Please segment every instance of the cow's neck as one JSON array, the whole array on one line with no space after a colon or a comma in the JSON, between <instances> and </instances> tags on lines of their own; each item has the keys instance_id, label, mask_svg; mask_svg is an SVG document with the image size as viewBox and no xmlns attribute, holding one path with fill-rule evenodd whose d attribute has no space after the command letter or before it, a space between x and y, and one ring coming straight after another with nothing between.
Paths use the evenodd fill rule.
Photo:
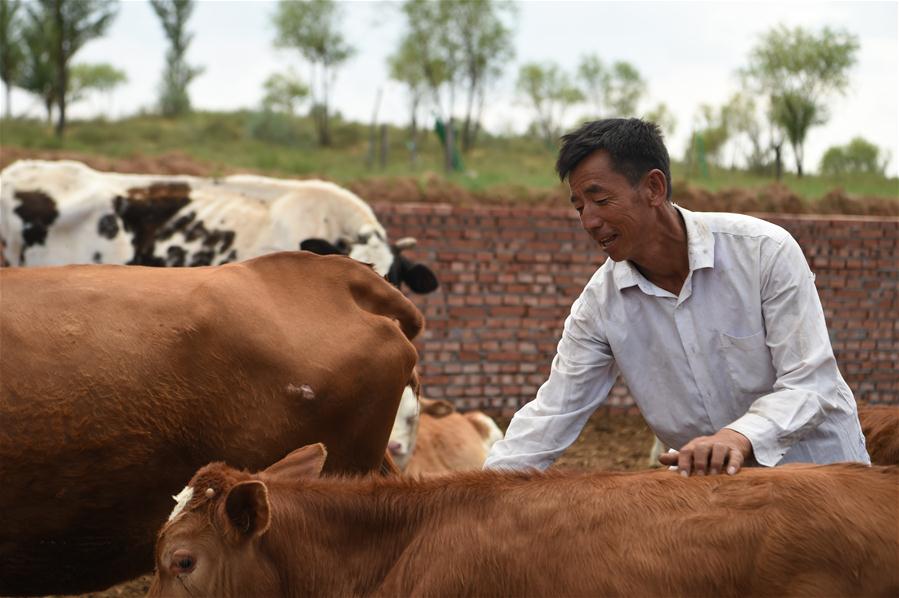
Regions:
<instances>
[{"instance_id":1,"label":"cow's neck","mask_svg":"<svg viewBox=\"0 0 899 598\"><path fill-rule=\"evenodd\" d=\"M283 555L285 562L274 564L289 581L289 588L301 595L359 595L377 591L407 549L414 551L416 541L442 522L461 519L467 503L478 503L478 497L459 488L450 489L438 482L419 485L411 493L407 481L376 479L348 482L318 481L286 498L281 494L273 506L277 527L286 530L268 541L279 543L268 554Z\"/></svg>"}]
</instances>

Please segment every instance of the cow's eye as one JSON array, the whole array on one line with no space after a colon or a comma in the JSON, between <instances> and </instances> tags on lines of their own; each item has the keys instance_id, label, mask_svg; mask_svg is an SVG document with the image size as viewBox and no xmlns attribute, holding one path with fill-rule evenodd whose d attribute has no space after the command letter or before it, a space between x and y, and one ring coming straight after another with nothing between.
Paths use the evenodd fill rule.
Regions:
<instances>
[{"instance_id":1,"label":"cow's eye","mask_svg":"<svg viewBox=\"0 0 899 598\"><path fill-rule=\"evenodd\" d=\"M190 573L195 568L196 560L194 556L186 550L180 549L173 554L171 567L173 574L179 574Z\"/></svg>"}]
</instances>

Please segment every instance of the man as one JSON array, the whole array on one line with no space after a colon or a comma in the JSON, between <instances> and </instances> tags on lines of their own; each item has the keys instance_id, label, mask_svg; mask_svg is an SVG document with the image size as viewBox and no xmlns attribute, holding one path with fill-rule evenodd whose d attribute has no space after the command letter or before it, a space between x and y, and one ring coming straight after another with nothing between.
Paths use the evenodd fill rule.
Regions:
<instances>
[{"instance_id":1,"label":"man","mask_svg":"<svg viewBox=\"0 0 899 598\"><path fill-rule=\"evenodd\" d=\"M682 475L736 474L746 462L769 466L790 462L826 463L851 460L870 464L851 391L841 377L834 358L814 280L798 244L784 229L762 220L735 214L690 212L672 203L669 157L657 126L637 119L609 119L592 122L563 137L556 168L561 180L568 182L572 202L586 231L610 257L596 272L570 310L550 373L535 399L516 413L503 440L495 444L484 467L548 467L576 438L588 418L604 400L620 370L647 423L663 442L680 450L660 457L662 464L676 465Z\"/></svg>"}]
</instances>

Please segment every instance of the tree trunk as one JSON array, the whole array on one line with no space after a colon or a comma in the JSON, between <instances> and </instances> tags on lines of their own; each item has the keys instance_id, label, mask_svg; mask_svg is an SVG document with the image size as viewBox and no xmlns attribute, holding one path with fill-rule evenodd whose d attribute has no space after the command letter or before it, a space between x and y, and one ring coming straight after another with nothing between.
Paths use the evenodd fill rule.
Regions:
<instances>
[{"instance_id":1,"label":"tree trunk","mask_svg":"<svg viewBox=\"0 0 899 598\"><path fill-rule=\"evenodd\" d=\"M6 100L6 104L5 115L7 119L12 118L11 103L11 84L6 84L5 88Z\"/></svg>"},{"instance_id":2,"label":"tree trunk","mask_svg":"<svg viewBox=\"0 0 899 598\"><path fill-rule=\"evenodd\" d=\"M474 124L471 135L471 145L475 146L480 130L480 123L482 116L485 97L483 86L478 92L477 110L475 115Z\"/></svg>"},{"instance_id":3,"label":"tree trunk","mask_svg":"<svg viewBox=\"0 0 899 598\"><path fill-rule=\"evenodd\" d=\"M410 167L414 168L417 164L418 136L417 117L417 111L418 107L417 102L414 102L412 107L410 127L410 140L409 144L410 156Z\"/></svg>"},{"instance_id":4,"label":"tree trunk","mask_svg":"<svg viewBox=\"0 0 899 598\"><path fill-rule=\"evenodd\" d=\"M474 111L475 100L477 89L476 83L472 82L468 90L466 113L462 133L462 151L467 153L474 144L472 112Z\"/></svg>"},{"instance_id":5,"label":"tree trunk","mask_svg":"<svg viewBox=\"0 0 899 598\"><path fill-rule=\"evenodd\" d=\"M773 144L773 148L775 153L775 173L776 181L781 181L783 172L782 155L782 143L774 145Z\"/></svg>"},{"instance_id":6,"label":"tree trunk","mask_svg":"<svg viewBox=\"0 0 899 598\"><path fill-rule=\"evenodd\" d=\"M388 129L386 124L380 124L380 142L379 161L380 169L382 170L386 169L388 158Z\"/></svg>"},{"instance_id":7,"label":"tree trunk","mask_svg":"<svg viewBox=\"0 0 899 598\"><path fill-rule=\"evenodd\" d=\"M445 163L445 172L450 173L453 169L453 163L452 156L454 144L454 117L450 116L446 124L444 153Z\"/></svg>"},{"instance_id":8,"label":"tree trunk","mask_svg":"<svg viewBox=\"0 0 899 598\"><path fill-rule=\"evenodd\" d=\"M327 105L323 105L322 113L321 120L322 118L321 127L321 145L325 147L331 146L331 139L329 125L329 113Z\"/></svg>"},{"instance_id":9,"label":"tree trunk","mask_svg":"<svg viewBox=\"0 0 899 598\"><path fill-rule=\"evenodd\" d=\"M373 168L375 160L375 153L377 118L382 92L382 88L379 87L377 91L373 110L370 128L369 143L368 154L366 162L367 168Z\"/></svg>"},{"instance_id":10,"label":"tree trunk","mask_svg":"<svg viewBox=\"0 0 899 598\"><path fill-rule=\"evenodd\" d=\"M793 148L797 171L798 178L803 178L803 151L801 146L795 146L795 144Z\"/></svg>"},{"instance_id":11,"label":"tree trunk","mask_svg":"<svg viewBox=\"0 0 899 598\"><path fill-rule=\"evenodd\" d=\"M67 68L67 62L64 50L64 26L62 14L62 0L58 0L55 4L55 19L57 31L57 49L56 63L57 69L57 100L59 111L56 133L57 137L62 138L66 125L66 109L67 79L68 75Z\"/></svg>"},{"instance_id":12,"label":"tree trunk","mask_svg":"<svg viewBox=\"0 0 899 598\"><path fill-rule=\"evenodd\" d=\"M331 145L331 141L329 127L329 113L327 99L325 99L320 106L318 117L319 135L319 142L322 147L328 147Z\"/></svg>"},{"instance_id":13,"label":"tree trunk","mask_svg":"<svg viewBox=\"0 0 899 598\"><path fill-rule=\"evenodd\" d=\"M553 125L551 116L548 115L540 120L541 126L543 130L544 141L548 144L552 144L553 136Z\"/></svg>"}]
</instances>

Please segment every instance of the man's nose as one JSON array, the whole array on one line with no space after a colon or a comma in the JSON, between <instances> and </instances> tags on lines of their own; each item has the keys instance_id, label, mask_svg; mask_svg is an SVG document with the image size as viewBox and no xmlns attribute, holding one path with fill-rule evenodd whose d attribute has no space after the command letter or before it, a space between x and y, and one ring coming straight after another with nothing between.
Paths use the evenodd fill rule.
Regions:
<instances>
[{"instance_id":1,"label":"man's nose","mask_svg":"<svg viewBox=\"0 0 899 598\"><path fill-rule=\"evenodd\" d=\"M603 221L599 214L599 210L589 202L586 202L580 214L580 218L584 229L590 229L601 228Z\"/></svg>"}]
</instances>

